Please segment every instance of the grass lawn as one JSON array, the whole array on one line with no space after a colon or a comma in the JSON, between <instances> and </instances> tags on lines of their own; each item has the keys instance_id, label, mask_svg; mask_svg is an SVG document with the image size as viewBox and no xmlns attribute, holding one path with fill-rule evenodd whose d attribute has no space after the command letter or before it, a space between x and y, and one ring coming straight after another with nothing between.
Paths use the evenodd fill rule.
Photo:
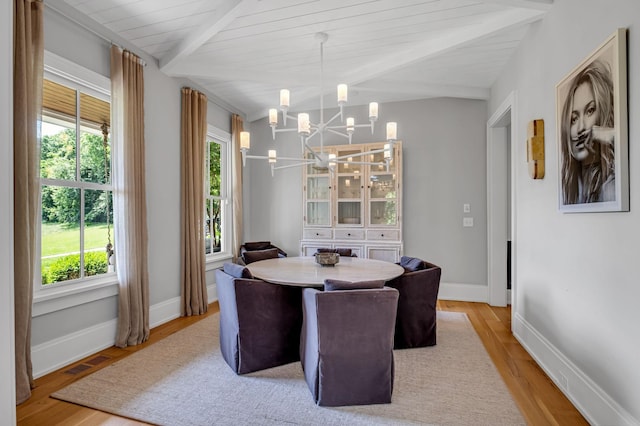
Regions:
<instances>
[{"instance_id":1,"label":"grass lawn","mask_svg":"<svg viewBox=\"0 0 640 426\"><path fill-rule=\"evenodd\" d=\"M72 226L57 224L46 224L42 223L42 257L49 256L80 252L80 235L79 226ZM107 243L107 224L91 224L85 226L85 231L84 235L85 241L85 251L96 249L100 249L104 250ZM112 243L113 241L113 228L112 230Z\"/></svg>"}]
</instances>

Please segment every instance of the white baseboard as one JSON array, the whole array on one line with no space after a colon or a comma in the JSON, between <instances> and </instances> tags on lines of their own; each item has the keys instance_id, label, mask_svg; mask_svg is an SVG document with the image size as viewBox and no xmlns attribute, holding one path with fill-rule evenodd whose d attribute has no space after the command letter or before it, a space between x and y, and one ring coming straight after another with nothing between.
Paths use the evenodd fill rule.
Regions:
<instances>
[{"instance_id":1,"label":"white baseboard","mask_svg":"<svg viewBox=\"0 0 640 426\"><path fill-rule=\"evenodd\" d=\"M520 315L517 312L514 316L513 331L515 337L574 405L580 411L590 424L601 425L640 425L640 420L635 418L618 404L583 372L546 339Z\"/></svg>"},{"instance_id":2,"label":"white baseboard","mask_svg":"<svg viewBox=\"0 0 640 426\"><path fill-rule=\"evenodd\" d=\"M32 362L34 378L38 378L114 345L117 331L117 319L114 319L32 347ZM150 327L153 328L179 317L181 313L180 306L180 297L176 297L149 307ZM215 283L207 286L208 303L214 302L217 298Z\"/></svg>"},{"instance_id":3,"label":"white baseboard","mask_svg":"<svg viewBox=\"0 0 640 426\"><path fill-rule=\"evenodd\" d=\"M35 346L31 350L33 374L34 378L40 377L63 367L69 364L114 345L117 328L117 319L108 321Z\"/></svg>"},{"instance_id":4,"label":"white baseboard","mask_svg":"<svg viewBox=\"0 0 640 426\"><path fill-rule=\"evenodd\" d=\"M453 300L469 302L488 302L488 287L484 285L465 284L441 282L439 287L438 298L444 300Z\"/></svg>"}]
</instances>

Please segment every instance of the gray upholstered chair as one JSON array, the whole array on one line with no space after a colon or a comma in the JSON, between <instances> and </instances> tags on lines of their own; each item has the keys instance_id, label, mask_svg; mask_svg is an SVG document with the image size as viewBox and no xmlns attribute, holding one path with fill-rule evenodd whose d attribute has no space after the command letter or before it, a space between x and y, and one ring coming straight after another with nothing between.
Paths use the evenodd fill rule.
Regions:
<instances>
[{"instance_id":1,"label":"gray upholstered chair","mask_svg":"<svg viewBox=\"0 0 640 426\"><path fill-rule=\"evenodd\" d=\"M405 268L405 272L400 276L390 281L386 285L399 290L399 297L395 330L395 348L399 349L432 346L436 344L437 323L436 318L436 309L441 273L441 268L435 265L417 258L403 256L399 264Z\"/></svg>"},{"instance_id":2,"label":"gray upholstered chair","mask_svg":"<svg viewBox=\"0 0 640 426\"><path fill-rule=\"evenodd\" d=\"M246 265L254 261L266 259L274 257L286 257L287 253L273 244L269 241L259 241L255 242L246 242L240 246L239 253L239 257ZM245 254L248 252L257 252L247 255ZM276 254L274 255L274 250L275 248Z\"/></svg>"},{"instance_id":3,"label":"gray upholstered chair","mask_svg":"<svg viewBox=\"0 0 640 426\"><path fill-rule=\"evenodd\" d=\"M307 287L303 291L303 325L300 343L300 355L306 381L315 402L321 406L336 406L390 403L393 389L394 375L393 338L398 296L397 290L385 287L383 281L370 282L363 285L351 283L333 285L334 281L327 280L324 291ZM379 288L370 288L372 282Z\"/></svg>"},{"instance_id":4,"label":"gray upholstered chair","mask_svg":"<svg viewBox=\"0 0 640 426\"><path fill-rule=\"evenodd\" d=\"M220 312L220 347L223 357L232 370L238 374L242 374L299 361L299 343L302 320L301 297L301 288L267 283L261 280L253 279L251 273L246 267L231 263L224 263L223 270L217 269L215 273Z\"/></svg>"},{"instance_id":5,"label":"gray upholstered chair","mask_svg":"<svg viewBox=\"0 0 640 426\"><path fill-rule=\"evenodd\" d=\"M342 257L357 257L357 255L351 251L353 250L349 248L318 248L316 253L337 253Z\"/></svg>"}]
</instances>

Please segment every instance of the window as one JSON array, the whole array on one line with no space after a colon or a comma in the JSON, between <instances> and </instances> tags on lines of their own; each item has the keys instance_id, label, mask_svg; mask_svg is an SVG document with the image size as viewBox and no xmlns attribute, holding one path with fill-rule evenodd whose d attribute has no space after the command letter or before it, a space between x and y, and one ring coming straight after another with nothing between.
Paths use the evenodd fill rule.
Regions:
<instances>
[{"instance_id":1,"label":"window","mask_svg":"<svg viewBox=\"0 0 640 426\"><path fill-rule=\"evenodd\" d=\"M230 135L209 125L207 137L207 145L205 185L205 247L207 258L212 259L223 255L227 256L231 255L231 191L231 162Z\"/></svg>"},{"instance_id":2,"label":"window","mask_svg":"<svg viewBox=\"0 0 640 426\"><path fill-rule=\"evenodd\" d=\"M115 271L114 259L106 246L113 243L113 205L111 179L111 144L108 136L110 127L110 102L107 79L101 79L102 87L66 73L57 73L47 66L45 55L45 79L43 83L43 102L41 132L40 179L41 185L41 228L39 245L41 250L41 286L51 286L57 283L79 282L83 279Z\"/></svg>"}]
</instances>

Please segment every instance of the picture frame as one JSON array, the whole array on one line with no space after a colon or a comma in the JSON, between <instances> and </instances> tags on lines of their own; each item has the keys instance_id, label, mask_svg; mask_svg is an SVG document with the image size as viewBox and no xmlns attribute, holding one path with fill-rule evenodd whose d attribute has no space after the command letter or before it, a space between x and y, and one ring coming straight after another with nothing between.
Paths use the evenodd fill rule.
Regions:
<instances>
[{"instance_id":1,"label":"picture frame","mask_svg":"<svg viewBox=\"0 0 640 426\"><path fill-rule=\"evenodd\" d=\"M556 85L556 109L558 160L558 196L559 210L564 213L581 212L616 212L629 211L627 80L627 57L626 28L619 28Z\"/></svg>"}]
</instances>

